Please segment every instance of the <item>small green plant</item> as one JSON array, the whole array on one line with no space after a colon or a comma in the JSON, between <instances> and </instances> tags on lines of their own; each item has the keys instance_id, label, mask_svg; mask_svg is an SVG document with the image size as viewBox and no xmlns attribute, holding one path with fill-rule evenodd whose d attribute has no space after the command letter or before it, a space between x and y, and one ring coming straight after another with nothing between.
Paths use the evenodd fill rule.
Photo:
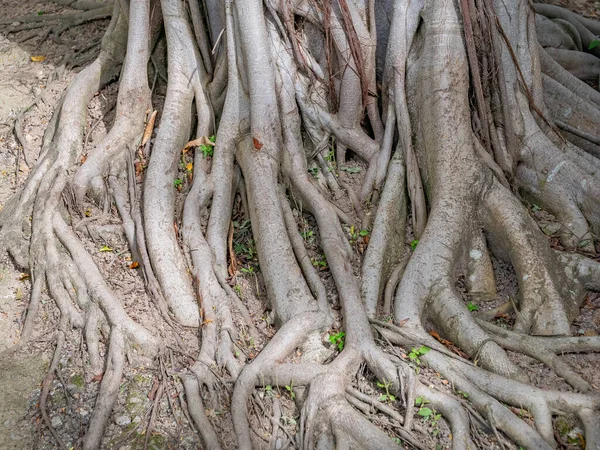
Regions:
<instances>
[{"instance_id":1,"label":"small green plant","mask_svg":"<svg viewBox=\"0 0 600 450\"><path fill-rule=\"evenodd\" d=\"M422 417L426 420L431 420L434 427L441 417L441 414L438 414L433 410L425 406L428 403L430 403L430 401L421 396L415 399L415 405L420 407L418 413L418 415Z\"/></svg>"},{"instance_id":2,"label":"small green plant","mask_svg":"<svg viewBox=\"0 0 600 450\"><path fill-rule=\"evenodd\" d=\"M592 50L599 46L600 45L600 41L599 39L595 39L591 41L588 47L588 50Z\"/></svg>"},{"instance_id":3,"label":"small green plant","mask_svg":"<svg viewBox=\"0 0 600 450\"><path fill-rule=\"evenodd\" d=\"M285 386L286 389L290 395L291 399L294 400L295 398L295 394L293 388L293 379L290 384Z\"/></svg>"},{"instance_id":4,"label":"small green plant","mask_svg":"<svg viewBox=\"0 0 600 450\"><path fill-rule=\"evenodd\" d=\"M318 174L319 170L317 167L311 167L308 171L312 176L316 178Z\"/></svg>"},{"instance_id":5,"label":"small green plant","mask_svg":"<svg viewBox=\"0 0 600 450\"><path fill-rule=\"evenodd\" d=\"M423 406L428 403L430 403L430 401L425 399L423 396L420 396L415 399L415 405L418 406Z\"/></svg>"},{"instance_id":6,"label":"small green plant","mask_svg":"<svg viewBox=\"0 0 600 450\"><path fill-rule=\"evenodd\" d=\"M348 173L357 173L361 171L361 168L357 167L342 167L339 169Z\"/></svg>"},{"instance_id":7,"label":"small green plant","mask_svg":"<svg viewBox=\"0 0 600 450\"><path fill-rule=\"evenodd\" d=\"M327 264L326 257L323 255L318 256L320 257L315 257L311 258L312 265L316 268L319 269L325 269L329 266Z\"/></svg>"},{"instance_id":8,"label":"small green plant","mask_svg":"<svg viewBox=\"0 0 600 450\"><path fill-rule=\"evenodd\" d=\"M183 180L179 178L178 178L174 180L174 185L176 188L180 188L182 184Z\"/></svg>"},{"instance_id":9,"label":"small green plant","mask_svg":"<svg viewBox=\"0 0 600 450\"><path fill-rule=\"evenodd\" d=\"M212 157L214 153L214 145L206 144L202 144L198 147L202 153L204 158L207 158L208 156ZM210 142L214 144L216 139L214 135L209 138Z\"/></svg>"},{"instance_id":10,"label":"small green plant","mask_svg":"<svg viewBox=\"0 0 600 450\"><path fill-rule=\"evenodd\" d=\"M349 230L350 238L350 242L351 244L355 244L357 242L359 237L364 237L369 235L369 230L365 229L358 230L354 225L352 225Z\"/></svg>"},{"instance_id":11,"label":"small green plant","mask_svg":"<svg viewBox=\"0 0 600 450\"><path fill-rule=\"evenodd\" d=\"M338 350L341 351L343 350L345 342L345 332L339 332L337 333L329 336L329 340L331 344L337 346Z\"/></svg>"},{"instance_id":12,"label":"small green plant","mask_svg":"<svg viewBox=\"0 0 600 450\"><path fill-rule=\"evenodd\" d=\"M420 358L420 356L427 354L430 350L431 349L425 346L421 346L420 348L412 348L408 356L410 360L414 362L419 365L421 363Z\"/></svg>"},{"instance_id":13,"label":"small green plant","mask_svg":"<svg viewBox=\"0 0 600 450\"><path fill-rule=\"evenodd\" d=\"M411 247L414 252L416 248L419 243L419 240L413 240L410 244Z\"/></svg>"},{"instance_id":14,"label":"small green plant","mask_svg":"<svg viewBox=\"0 0 600 450\"><path fill-rule=\"evenodd\" d=\"M304 240L308 242L312 242L314 239L314 231L310 230L308 230L300 233Z\"/></svg>"},{"instance_id":15,"label":"small green plant","mask_svg":"<svg viewBox=\"0 0 600 450\"><path fill-rule=\"evenodd\" d=\"M331 149L328 153L326 157L324 158L329 162L334 162L335 164L335 154L333 149Z\"/></svg>"},{"instance_id":16,"label":"small green plant","mask_svg":"<svg viewBox=\"0 0 600 450\"><path fill-rule=\"evenodd\" d=\"M255 274L255 270L254 266L249 265L248 267L244 267L240 268L240 270L242 273L251 274Z\"/></svg>"},{"instance_id":17,"label":"small green plant","mask_svg":"<svg viewBox=\"0 0 600 450\"><path fill-rule=\"evenodd\" d=\"M274 395L273 393L273 389L271 385L268 385L264 387L265 395L268 397L270 397Z\"/></svg>"},{"instance_id":18,"label":"small green plant","mask_svg":"<svg viewBox=\"0 0 600 450\"><path fill-rule=\"evenodd\" d=\"M468 302L467 305L468 310L471 312L477 311L478 310L478 306L471 302Z\"/></svg>"},{"instance_id":19,"label":"small green plant","mask_svg":"<svg viewBox=\"0 0 600 450\"><path fill-rule=\"evenodd\" d=\"M459 391L456 392L461 395L465 398L469 398L469 394L465 392L459 390Z\"/></svg>"},{"instance_id":20,"label":"small green plant","mask_svg":"<svg viewBox=\"0 0 600 450\"><path fill-rule=\"evenodd\" d=\"M233 287L233 288L236 293L239 297L242 297L242 289L241 285L237 284Z\"/></svg>"},{"instance_id":21,"label":"small green plant","mask_svg":"<svg viewBox=\"0 0 600 450\"><path fill-rule=\"evenodd\" d=\"M396 397L389 392L389 388L392 384L392 382L379 382L378 380L377 385L378 387L384 389L386 393L379 396L378 400L383 402L387 401L392 402L396 400Z\"/></svg>"},{"instance_id":22,"label":"small green plant","mask_svg":"<svg viewBox=\"0 0 600 450\"><path fill-rule=\"evenodd\" d=\"M531 208L532 212L538 212L542 210L542 208L536 204L533 204Z\"/></svg>"}]
</instances>

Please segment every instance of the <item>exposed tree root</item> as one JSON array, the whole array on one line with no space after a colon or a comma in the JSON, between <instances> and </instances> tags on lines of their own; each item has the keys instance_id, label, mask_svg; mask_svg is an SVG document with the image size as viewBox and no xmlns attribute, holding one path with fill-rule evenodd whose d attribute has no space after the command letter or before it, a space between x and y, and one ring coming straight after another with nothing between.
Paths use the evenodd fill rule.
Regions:
<instances>
[{"instance_id":1,"label":"exposed tree root","mask_svg":"<svg viewBox=\"0 0 600 450\"><path fill-rule=\"evenodd\" d=\"M538 45L534 12L526 1L427 1L389 3L394 15L388 24L376 20L375 1L362 6L350 1L218 1L132 0L116 2L99 57L75 78L49 124L38 161L24 187L0 212L0 249L32 273L33 288L22 340L30 339L44 285L62 314L56 353L42 390L41 413L56 442L61 441L48 419L45 401L68 326L83 328L92 372L103 379L82 448L102 448L105 428L116 402L127 355L157 356L173 341L184 356L189 350L177 334L179 325L199 330L199 349L181 377L189 415L206 449L225 447L208 409L219 408L219 389L233 385L230 407L237 449L253 449L254 418L248 405L256 387L285 386L301 414L296 435L281 425L283 402L258 403L272 438L254 433L275 448L279 431L297 448L399 448L400 441L422 449L427 431L415 417L414 405L442 415L450 428L453 450L481 447L475 423L484 426L501 448L509 440L525 448L556 448L552 417L563 413L577 416L585 430L587 449L600 447L598 389L560 358L560 353L600 351L599 337L571 337L571 327L588 290L600 290L600 263L594 260L600 223L600 165L597 152L600 96L582 81L595 73L594 62L582 73L569 66L575 57ZM108 218L113 202L122 220L125 237L158 312L155 321L169 325L139 324L119 300L84 245L82 232L95 219L79 217L85 201L94 201ZM241 271L233 244L238 203L249 221L258 260L251 266L257 291L261 280L277 332L259 337L256 316L232 288ZM491 257L511 263L518 280L513 329L503 329L472 314L456 283L465 275L468 298L489 299L499 296ZM81 164L87 102L122 69L114 124ZM538 20L542 43L561 42L581 51L598 31L596 22L538 3L536 12L563 20L559 25ZM534 386L505 349L538 359L573 387L573 391L543 390ZM519 198L517 192L551 212L561 225L561 243L575 254L553 249ZM422 364L437 372L466 398L432 387L419 373ZM166 99L158 114L152 106L152 92L159 77L167 81ZM314 218L313 247L297 227L304 213ZM389 428L367 418L371 407L391 420ZM170 398L162 356L158 358L163 377L157 395ZM265 343L258 355L241 351L248 340ZM382 399L372 398L364 382L386 387ZM386 42L384 67L377 71L376 47ZM533 427L509 408L525 408L533 418ZM106 355L102 359L100 326L107 326ZM106 13L81 2L90 18ZM357 164L353 175L343 172L352 157ZM147 432L155 425L156 399ZM323 280L326 269L334 285ZM47 16L48 23L66 19Z\"/></svg>"}]
</instances>

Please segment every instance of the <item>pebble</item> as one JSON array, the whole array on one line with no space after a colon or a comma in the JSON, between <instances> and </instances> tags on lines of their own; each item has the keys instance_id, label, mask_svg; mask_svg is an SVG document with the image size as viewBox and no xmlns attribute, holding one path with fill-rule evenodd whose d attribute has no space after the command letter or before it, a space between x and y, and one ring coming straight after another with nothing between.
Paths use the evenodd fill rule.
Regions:
<instances>
[{"instance_id":1,"label":"pebble","mask_svg":"<svg viewBox=\"0 0 600 450\"><path fill-rule=\"evenodd\" d=\"M87 410L83 409L81 409L79 413L82 417L84 417L88 415L90 413Z\"/></svg>"},{"instance_id":2,"label":"pebble","mask_svg":"<svg viewBox=\"0 0 600 450\"><path fill-rule=\"evenodd\" d=\"M131 418L123 415L124 416L117 416L115 419L115 423L120 426L123 427L129 425L131 422Z\"/></svg>"},{"instance_id":3,"label":"pebble","mask_svg":"<svg viewBox=\"0 0 600 450\"><path fill-rule=\"evenodd\" d=\"M3 425L7 428L11 428L15 426L16 424L16 420L12 418L10 418L3 422Z\"/></svg>"},{"instance_id":4,"label":"pebble","mask_svg":"<svg viewBox=\"0 0 600 450\"><path fill-rule=\"evenodd\" d=\"M129 399L129 403L134 404L141 403L142 401L142 400L136 397L133 397Z\"/></svg>"},{"instance_id":5,"label":"pebble","mask_svg":"<svg viewBox=\"0 0 600 450\"><path fill-rule=\"evenodd\" d=\"M62 419L58 416L54 416L51 421L51 424L53 428L57 428L61 427L63 423Z\"/></svg>"},{"instance_id":6,"label":"pebble","mask_svg":"<svg viewBox=\"0 0 600 450\"><path fill-rule=\"evenodd\" d=\"M140 420L142 420L140 416L135 416L133 420L133 423L137 423L136 424L140 422L142 421Z\"/></svg>"}]
</instances>

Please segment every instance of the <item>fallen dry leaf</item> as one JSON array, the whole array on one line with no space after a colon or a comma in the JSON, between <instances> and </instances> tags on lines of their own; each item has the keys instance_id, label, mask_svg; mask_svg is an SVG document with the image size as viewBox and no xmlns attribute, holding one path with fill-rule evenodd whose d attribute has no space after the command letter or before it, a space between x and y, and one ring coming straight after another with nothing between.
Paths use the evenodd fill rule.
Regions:
<instances>
[{"instance_id":1,"label":"fallen dry leaf","mask_svg":"<svg viewBox=\"0 0 600 450\"><path fill-rule=\"evenodd\" d=\"M135 269L139 267L139 262L135 261L133 261L129 266L130 269Z\"/></svg>"},{"instance_id":2,"label":"fallen dry leaf","mask_svg":"<svg viewBox=\"0 0 600 450\"><path fill-rule=\"evenodd\" d=\"M92 382L100 382L102 380L103 376L103 374L97 374L89 381Z\"/></svg>"},{"instance_id":3,"label":"fallen dry leaf","mask_svg":"<svg viewBox=\"0 0 600 450\"><path fill-rule=\"evenodd\" d=\"M189 149L193 147L197 147L201 145L206 145L215 146L215 143L211 142L208 137L204 136L203 136L199 138L188 142L184 147L182 151L182 153L186 153Z\"/></svg>"},{"instance_id":4,"label":"fallen dry leaf","mask_svg":"<svg viewBox=\"0 0 600 450\"><path fill-rule=\"evenodd\" d=\"M31 56L31 61L36 62L43 62L46 58L46 56L40 55L34 55L36 56Z\"/></svg>"},{"instance_id":5,"label":"fallen dry leaf","mask_svg":"<svg viewBox=\"0 0 600 450\"><path fill-rule=\"evenodd\" d=\"M147 123L144 132L141 144L143 146L147 143L150 138L151 138L154 127L157 112L158 111L154 110Z\"/></svg>"},{"instance_id":6,"label":"fallen dry leaf","mask_svg":"<svg viewBox=\"0 0 600 450\"><path fill-rule=\"evenodd\" d=\"M256 150L262 150L260 149L264 146L263 145L257 138L253 137L253 144Z\"/></svg>"}]
</instances>

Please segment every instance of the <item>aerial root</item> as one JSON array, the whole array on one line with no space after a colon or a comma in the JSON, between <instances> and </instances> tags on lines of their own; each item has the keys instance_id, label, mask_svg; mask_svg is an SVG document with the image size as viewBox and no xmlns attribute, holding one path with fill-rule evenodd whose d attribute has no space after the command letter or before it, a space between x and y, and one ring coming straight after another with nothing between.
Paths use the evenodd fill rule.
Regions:
<instances>
[{"instance_id":1,"label":"aerial root","mask_svg":"<svg viewBox=\"0 0 600 450\"><path fill-rule=\"evenodd\" d=\"M259 383L269 382L269 375L275 375L276 379L273 383L278 385L284 382L294 382L300 385L308 384L314 375L314 366L308 366L310 370L303 371L295 364L286 366L276 363L282 361L303 342L310 333L320 329L326 324L322 312L304 312L293 317L283 325L258 355L240 374L234 388L231 405L232 417L238 444L242 450L251 450L250 429L247 414L247 402L254 387ZM308 376L308 380L302 378L303 373Z\"/></svg>"},{"instance_id":2,"label":"aerial root","mask_svg":"<svg viewBox=\"0 0 600 450\"><path fill-rule=\"evenodd\" d=\"M405 418L397 412L394 408L384 404L376 399L369 396L352 387L347 387L346 391L348 395L348 401L353 405L352 398L356 399L373 407L385 414L397 422L400 426L396 427L396 432L405 440L417 449L425 449L411 432L411 428L413 428L420 433L427 433L419 424L408 425L408 417L412 418L412 410L411 406L414 402L407 401L407 413Z\"/></svg>"},{"instance_id":3,"label":"aerial root","mask_svg":"<svg viewBox=\"0 0 600 450\"><path fill-rule=\"evenodd\" d=\"M568 283L558 266L558 262L546 240L524 208L511 193L497 183L486 198L488 213L485 217L484 225L491 237L492 242L501 243L501 254L507 255L516 271L519 284L519 312L514 330L525 332L531 330L533 334L570 334L570 322L577 314L579 305L583 299L579 292L568 292Z\"/></svg>"},{"instance_id":4,"label":"aerial root","mask_svg":"<svg viewBox=\"0 0 600 450\"><path fill-rule=\"evenodd\" d=\"M67 327L69 324L68 315L62 315L60 323L58 333L56 346L52 361L42 384L42 389L39 401L39 410L40 410L45 424L61 450L67 448L52 425L47 412L46 404L48 396L55 373L66 338Z\"/></svg>"},{"instance_id":5,"label":"aerial root","mask_svg":"<svg viewBox=\"0 0 600 450\"><path fill-rule=\"evenodd\" d=\"M406 255L401 262L401 256L404 250L404 231L406 223L407 209L407 203L405 191L405 173L404 160L401 149L399 147L389 164L388 177L380 199L362 269L362 279L361 294L369 317L374 317L377 312L378 303L384 288L385 281L393 271L394 266L405 266L408 261ZM384 302L384 311L390 309L392 302ZM400 272L396 269L395 273L400 280ZM391 295L390 289L385 291Z\"/></svg>"},{"instance_id":6,"label":"aerial root","mask_svg":"<svg viewBox=\"0 0 600 450\"><path fill-rule=\"evenodd\" d=\"M206 414L205 411L200 394L200 387L195 376L189 375L184 375L182 378L187 400L187 407L197 429L200 433L203 442L204 448L211 450L216 450L221 449L218 438L211 423Z\"/></svg>"},{"instance_id":7,"label":"aerial root","mask_svg":"<svg viewBox=\"0 0 600 450\"><path fill-rule=\"evenodd\" d=\"M556 372L556 374L562 377L574 388L584 393L591 389L590 384L586 381L567 364L558 357L552 347L552 338L548 338L545 342L539 338L525 335L497 327L484 321L478 320L479 325L491 334L488 335L499 345L506 349L522 353L538 360ZM600 343L600 339L596 340Z\"/></svg>"},{"instance_id":8,"label":"aerial root","mask_svg":"<svg viewBox=\"0 0 600 450\"><path fill-rule=\"evenodd\" d=\"M94 450L100 447L101 442L104 432L104 428L109 419L118 396L125 359L125 337L123 333L115 327L111 329L106 360L106 368L103 375L95 405L91 416L88 430L83 443L84 450Z\"/></svg>"},{"instance_id":9,"label":"aerial root","mask_svg":"<svg viewBox=\"0 0 600 450\"><path fill-rule=\"evenodd\" d=\"M551 448L549 443L554 441L551 419L552 414L565 413L578 414L581 409L588 409L597 410L600 406L600 401L597 397L574 393L554 391L548 391L532 387L528 384L512 381L502 376L488 373L475 366L465 364L455 359L450 359L436 351L432 351L423 357L431 368L439 372L451 382L457 388L469 394L469 399L475 408L485 417L492 415L496 426L514 440L522 445L533 448ZM518 418L500 402L529 410L535 418L537 432Z\"/></svg>"}]
</instances>

